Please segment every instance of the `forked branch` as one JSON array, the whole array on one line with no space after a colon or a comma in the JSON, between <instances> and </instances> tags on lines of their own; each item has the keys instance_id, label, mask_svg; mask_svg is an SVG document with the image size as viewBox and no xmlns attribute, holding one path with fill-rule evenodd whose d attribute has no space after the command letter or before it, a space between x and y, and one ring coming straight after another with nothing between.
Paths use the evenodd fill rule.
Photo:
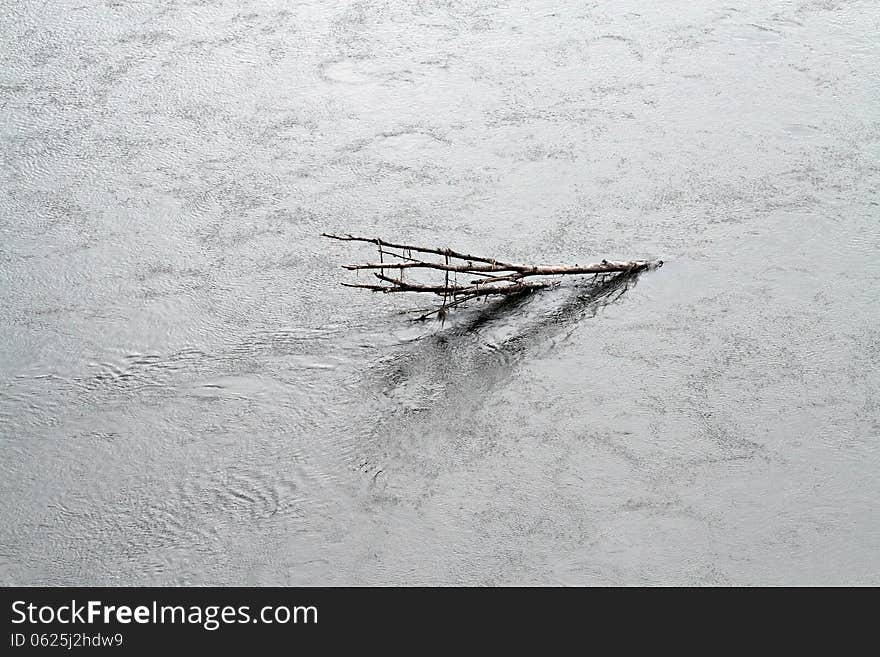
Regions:
<instances>
[{"instance_id":1,"label":"forked branch","mask_svg":"<svg viewBox=\"0 0 880 657\"><path fill-rule=\"evenodd\" d=\"M603 261L585 265L534 265L510 263L491 258L458 252L447 248L435 248L391 242L381 239L323 233L323 237L343 241L354 241L376 244L380 262L342 265L345 269L353 271L373 270L378 283L369 284L341 283L346 286L384 293L413 292L434 294L443 297L441 307L420 317L424 318L436 314L442 319L448 309L475 298L496 295L506 296L525 293L558 285L557 281L545 281L523 282L524 278L537 276L548 277L591 274L604 277L656 268L664 263L660 260L647 260ZM410 270L442 271L443 279L438 283L426 283L404 280L404 273ZM477 276L466 284L450 281L450 275L463 274ZM414 258L413 253L429 254L442 257L442 261ZM398 277L386 275L388 270L398 272ZM393 261L386 260L386 256L397 259Z\"/></svg>"}]
</instances>

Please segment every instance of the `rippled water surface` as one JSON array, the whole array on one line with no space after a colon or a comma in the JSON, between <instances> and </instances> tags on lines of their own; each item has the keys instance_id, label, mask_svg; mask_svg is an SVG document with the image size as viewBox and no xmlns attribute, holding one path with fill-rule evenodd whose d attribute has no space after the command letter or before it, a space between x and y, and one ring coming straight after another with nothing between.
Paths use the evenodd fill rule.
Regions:
<instances>
[{"instance_id":1,"label":"rippled water surface","mask_svg":"<svg viewBox=\"0 0 880 657\"><path fill-rule=\"evenodd\" d=\"M869 1L679 2L384 2L3 0L0 21L0 582L25 584L635 584L880 583L880 264L880 5ZM370 258L370 248L321 239L324 230L386 236L528 262L580 263L605 258L664 258L666 267L607 289L561 288L506 307L459 312L445 323L411 324L401 312L422 302L343 288L340 264Z\"/></svg>"}]
</instances>

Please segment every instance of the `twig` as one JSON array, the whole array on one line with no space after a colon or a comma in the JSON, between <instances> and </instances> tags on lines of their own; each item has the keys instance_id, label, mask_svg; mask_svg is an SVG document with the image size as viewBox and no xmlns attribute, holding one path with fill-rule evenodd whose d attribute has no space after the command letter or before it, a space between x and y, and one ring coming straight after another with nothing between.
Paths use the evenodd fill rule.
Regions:
<instances>
[{"instance_id":1,"label":"twig","mask_svg":"<svg viewBox=\"0 0 880 657\"><path fill-rule=\"evenodd\" d=\"M495 265L501 265L505 264L492 259L463 254L447 249L433 248L399 244L392 243L378 238L370 238L358 237L350 235L341 235L322 233L322 236L343 241L357 241L371 243L381 246L409 251L413 251L446 256L467 261L483 262Z\"/></svg>"}]
</instances>

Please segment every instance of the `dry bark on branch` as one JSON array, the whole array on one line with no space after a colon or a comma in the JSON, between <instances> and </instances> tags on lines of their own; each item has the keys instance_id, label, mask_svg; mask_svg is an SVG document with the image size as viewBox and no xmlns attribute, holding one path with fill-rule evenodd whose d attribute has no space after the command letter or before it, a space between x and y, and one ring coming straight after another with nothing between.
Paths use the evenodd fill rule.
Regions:
<instances>
[{"instance_id":1,"label":"dry bark on branch","mask_svg":"<svg viewBox=\"0 0 880 657\"><path fill-rule=\"evenodd\" d=\"M662 266L662 260L642 260L608 261L585 265L530 265L509 263L490 258L457 252L447 248L435 248L395 243L380 239L323 233L322 236L335 240L364 242L377 245L379 262L343 265L345 269L353 271L371 270L378 283L368 284L341 283L346 286L384 293L415 292L436 294L444 299L441 306L419 317L419 320L435 314L444 319L447 310L471 299L495 295L506 296L525 293L554 286L558 281L544 281L524 282L523 278L591 274L604 277L633 273ZM443 283L429 284L404 280L404 273L411 270L431 270L442 272L444 276ZM450 281L450 275L466 274L481 277L472 279L466 284ZM423 260L413 257L413 253L442 256L443 261ZM386 270L397 272L398 278L385 274ZM397 259L397 261L386 261L386 256Z\"/></svg>"}]
</instances>

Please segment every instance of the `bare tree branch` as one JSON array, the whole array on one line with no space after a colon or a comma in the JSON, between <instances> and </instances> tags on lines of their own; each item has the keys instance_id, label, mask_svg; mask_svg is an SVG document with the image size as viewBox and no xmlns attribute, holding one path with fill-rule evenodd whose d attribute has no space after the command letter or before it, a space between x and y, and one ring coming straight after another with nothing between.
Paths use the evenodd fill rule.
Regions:
<instances>
[{"instance_id":1,"label":"bare tree branch","mask_svg":"<svg viewBox=\"0 0 880 657\"><path fill-rule=\"evenodd\" d=\"M603 261L586 265L532 265L507 263L495 259L465 254L448 249L399 244L380 239L322 233L323 237L343 241L355 241L376 244L380 261L361 264L342 265L346 270L380 270L373 274L380 284L364 284L342 283L346 287L360 288L383 293L398 293L402 292L429 293L443 297L441 306L422 315L417 319L424 319L435 314L443 320L446 316L446 311L475 298L497 295L515 295L555 286L556 281L523 282L526 277L594 274L593 278L624 275L662 266L661 260L643 260ZM409 270L434 270L444 273L443 282L432 284L403 280L403 273ZM482 277L471 281L467 286L450 281L450 274L464 273ZM443 261L423 260L412 257L413 252L441 256ZM399 271L399 279L385 274L386 270ZM386 256L404 261L400 262L389 261ZM451 259L463 262L452 264Z\"/></svg>"}]
</instances>

